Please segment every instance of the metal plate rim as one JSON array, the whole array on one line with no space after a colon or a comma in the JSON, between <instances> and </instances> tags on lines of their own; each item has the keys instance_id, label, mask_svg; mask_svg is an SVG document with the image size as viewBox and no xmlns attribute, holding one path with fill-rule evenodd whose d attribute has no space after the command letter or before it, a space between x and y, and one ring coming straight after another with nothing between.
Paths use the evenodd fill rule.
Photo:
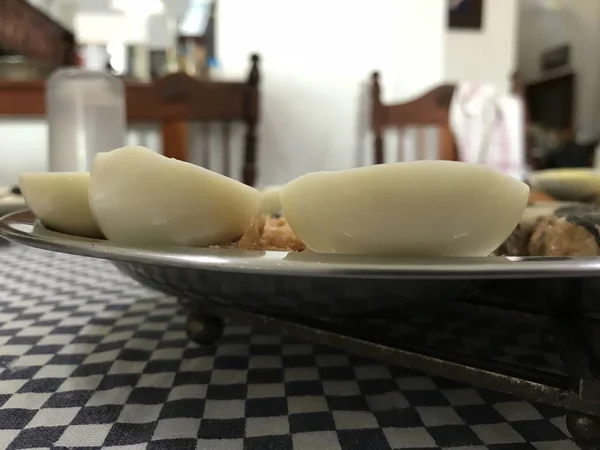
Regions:
<instances>
[{"instance_id":1,"label":"metal plate rim","mask_svg":"<svg viewBox=\"0 0 600 450\"><path fill-rule=\"evenodd\" d=\"M0 218L0 237L19 244L51 251L98 258L118 262L124 262L200 270L264 274L286 276L303 276L333 278L418 279L465 279L573 277L589 277L600 276L600 258L512 258L496 257L474 258L393 258L340 255L317 255L309 252L251 251L184 247L138 248L120 245L103 240L82 238L51 231L38 224L34 215L28 209L8 214Z\"/></svg>"}]
</instances>

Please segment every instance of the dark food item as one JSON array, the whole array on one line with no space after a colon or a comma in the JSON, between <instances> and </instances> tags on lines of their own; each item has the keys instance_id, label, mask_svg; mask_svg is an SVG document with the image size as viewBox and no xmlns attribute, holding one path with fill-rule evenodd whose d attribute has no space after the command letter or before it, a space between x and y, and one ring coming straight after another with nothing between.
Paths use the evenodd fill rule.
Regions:
<instances>
[{"instance_id":1,"label":"dark food item","mask_svg":"<svg viewBox=\"0 0 600 450\"><path fill-rule=\"evenodd\" d=\"M527 256L529 241L533 232L533 227L520 224L518 224L516 228L500 247L495 252L496 255L501 256Z\"/></svg>"},{"instance_id":2,"label":"dark food item","mask_svg":"<svg viewBox=\"0 0 600 450\"><path fill-rule=\"evenodd\" d=\"M541 208L536 211L532 209L524 215L523 219L506 241L495 253L504 256L522 256L583 257L595 256L600 255L600 207L588 204L575 204L563 205L557 204L556 207Z\"/></svg>"}]
</instances>

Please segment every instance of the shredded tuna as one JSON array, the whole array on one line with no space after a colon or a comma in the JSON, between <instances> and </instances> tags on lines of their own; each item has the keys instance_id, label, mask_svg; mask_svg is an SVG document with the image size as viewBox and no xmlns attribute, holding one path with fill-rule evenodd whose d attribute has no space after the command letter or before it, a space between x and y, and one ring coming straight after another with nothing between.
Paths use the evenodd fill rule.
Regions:
<instances>
[{"instance_id":1,"label":"shredded tuna","mask_svg":"<svg viewBox=\"0 0 600 450\"><path fill-rule=\"evenodd\" d=\"M267 217L263 215L258 217L248 228L238 240L226 245L212 246L212 248L231 248L245 250L265 250L288 251L301 251L305 249L304 245L291 229L285 218Z\"/></svg>"}]
</instances>

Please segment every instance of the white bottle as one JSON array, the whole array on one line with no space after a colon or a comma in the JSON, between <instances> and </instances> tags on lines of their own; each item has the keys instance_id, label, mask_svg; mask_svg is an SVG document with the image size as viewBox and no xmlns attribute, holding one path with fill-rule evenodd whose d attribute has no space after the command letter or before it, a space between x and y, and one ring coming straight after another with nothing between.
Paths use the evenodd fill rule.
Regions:
<instances>
[{"instance_id":1,"label":"white bottle","mask_svg":"<svg viewBox=\"0 0 600 450\"><path fill-rule=\"evenodd\" d=\"M49 78L46 85L46 104L49 135L49 172L77 172L88 171L96 154L124 146L126 138L126 109L123 82L118 78L106 73L76 68L66 68L55 71Z\"/></svg>"}]
</instances>

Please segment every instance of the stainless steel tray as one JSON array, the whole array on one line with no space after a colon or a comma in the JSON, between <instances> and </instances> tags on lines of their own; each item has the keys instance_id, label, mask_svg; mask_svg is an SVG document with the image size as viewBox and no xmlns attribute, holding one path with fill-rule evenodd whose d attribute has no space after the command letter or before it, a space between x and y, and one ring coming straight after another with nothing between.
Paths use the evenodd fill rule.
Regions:
<instances>
[{"instance_id":1,"label":"stainless steel tray","mask_svg":"<svg viewBox=\"0 0 600 450\"><path fill-rule=\"evenodd\" d=\"M151 264L155 266L188 269L200 271L266 275L282 277L298 276L319 278L411 279L467 279L571 277L591 277L600 275L600 258L583 258L537 257L515 258L496 257L474 258L407 258L345 255L320 255L309 252L245 251L226 249L175 247L140 248L118 245L105 240L81 238L48 230L38 223L30 211L20 211L0 218L0 236L17 243L48 250L130 263Z\"/></svg>"},{"instance_id":2,"label":"stainless steel tray","mask_svg":"<svg viewBox=\"0 0 600 450\"><path fill-rule=\"evenodd\" d=\"M313 254L308 252L297 253L196 248L137 248L118 245L104 240L81 238L50 231L39 224L31 212L23 211L4 216L0 221L0 236L17 243L52 251L88 256L110 260L119 270L145 285L181 298L183 303L201 308L230 307L261 314L291 317L323 317L376 316L402 310L408 303L428 307L433 302L448 302L459 298L480 297L494 279L504 279L501 284L523 282L537 291L537 281L550 278L589 278L592 282L600 273L600 259L538 258L504 258L500 257L415 259ZM543 301L536 296L528 296L527 302L531 304ZM515 290L524 292L520 285Z\"/></svg>"}]
</instances>

